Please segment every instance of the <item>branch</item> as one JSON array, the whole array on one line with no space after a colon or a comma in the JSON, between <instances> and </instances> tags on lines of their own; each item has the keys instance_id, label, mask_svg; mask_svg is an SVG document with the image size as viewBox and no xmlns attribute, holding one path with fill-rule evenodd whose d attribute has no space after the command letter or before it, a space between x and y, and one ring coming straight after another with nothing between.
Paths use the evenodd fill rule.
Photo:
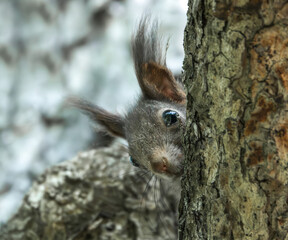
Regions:
<instances>
[{"instance_id":1,"label":"branch","mask_svg":"<svg viewBox=\"0 0 288 240\"><path fill-rule=\"evenodd\" d=\"M166 191L159 181L147 181L150 177L136 170L128 161L128 156L123 147L114 144L112 147L99 149L81 153L73 159L62 163L47 170L33 185L28 194L24 197L22 205L15 216L10 219L0 230L0 239L4 240L23 239L134 239L176 239L177 223L175 197Z\"/></svg>"}]
</instances>

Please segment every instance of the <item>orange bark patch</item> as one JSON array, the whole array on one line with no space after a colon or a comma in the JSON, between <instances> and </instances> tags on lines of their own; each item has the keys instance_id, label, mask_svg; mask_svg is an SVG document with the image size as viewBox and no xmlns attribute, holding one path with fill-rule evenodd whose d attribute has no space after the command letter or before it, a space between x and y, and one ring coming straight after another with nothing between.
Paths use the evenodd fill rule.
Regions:
<instances>
[{"instance_id":1,"label":"orange bark patch","mask_svg":"<svg viewBox=\"0 0 288 240\"><path fill-rule=\"evenodd\" d=\"M278 217L278 222L279 226L283 226L285 223L287 219L279 218Z\"/></svg>"},{"instance_id":2,"label":"orange bark patch","mask_svg":"<svg viewBox=\"0 0 288 240\"><path fill-rule=\"evenodd\" d=\"M275 66L275 70L278 76L281 80L283 85L287 92L288 90L288 63L286 62L287 63L278 64Z\"/></svg>"},{"instance_id":3,"label":"orange bark patch","mask_svg":"<svg viewBox=\"0 0 288 240\"><path fill-rule=\"evenodd\" d=\"M272 154L268 154L267 157L267 159L270 163L273 159L274 155Z\"/></svg>"},{"instance_id":4,"label":"orange bark patch","mask_svg":"<svg viewBox=\"0 0 288 240\"><path fill-rule=\"evenodd\" d=\"M229 136L234 136L232 135L237 134L237 132L238 122L235 121L231 119L228 119L226 122L226 126L227 132Z\"/></svg>"},{"instance_id":5,"label":"orange bark patch","mask_svg":"<svg viewBox=\"0 0 288 240\"><path fill-rule=\"evenodd\" d=\"M252 119L250 120L246 123L245 129L244 133L246 137L247 136L255 132L257 128L257 124L258 124L256 120Z\"/></svg>"},{"instance_id":6,"label":"orange bark patch","mask_svg":"<svg viewBox=\"0 0 288 240\"><path fill-rule=\"evenodd\" d=\"M271 132L271 133L274 138L277 148L279 157L283 160L288 158L288 123L287 119L283 120L287 122L280 124L274 128Z\"/></svg>"},{"instance_id":7,"label":"orange bark patch","mask_svg":"<svg viewBox=\"0 0 288 240\"><path fill-rule=\"evenodd\" d=\"M265 98L262 95L258 100L257 107L260 110L253 113L252 112L252 117L256 118L258 121L262 122L266 121L269 114L269 113L274 111L275 109L275 104L272 102L266 102Z\"/></svg>"},{"instance_id":8,"label":"orange bark patch","mask_svg":"<svg viewBox=\"0 0 288 240\"><path fill-rule=\"evenodd\" d=\"M259 123L267 121L269 114L270 114L276 110L276 107L274 103L273 102L269 102L262 96L261 95L258 99L255 110L253 111L251 115L251 119L248 121L247 121L244 132L244 135L247 136L254 133L257 130Z\"/></svg>"},{"instance_id":9,"label":"orange bark patch","mask_svg":"<svg viewBox=\"0 0 288 240\"><path fill-rule=\"evenodd\" d=\"M287 58L288 44L287 46L288 36L287 32L280 27L276 27L264 30L255 36L250 53L251 55L251 72L250 76L252 80L263 81L269 73L273 67L275 63Z\"/></svg>"},{"instance_id":10,"label":"orange bark patch","mask_svg":"<svg viewBox=\"0 0 288 240\"><path fill-rule=\"evenodd\" d=\"M251 150L248 156L247 161L247 165L249 166L253 166L258 165L258 164L263 162L264 161L263 150L262 145L256 142L252 142L253 143L249 144L251 149Z\"/></svg>"}]
</instances>

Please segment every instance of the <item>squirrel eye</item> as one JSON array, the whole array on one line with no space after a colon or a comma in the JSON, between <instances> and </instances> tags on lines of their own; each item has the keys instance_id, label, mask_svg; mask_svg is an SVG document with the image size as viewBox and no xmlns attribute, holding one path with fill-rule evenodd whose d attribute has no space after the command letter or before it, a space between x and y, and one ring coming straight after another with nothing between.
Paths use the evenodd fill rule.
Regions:
<instances>
[{"instance_id":1,"label":"squirrel eye","mask_svg":"<svg viewBox=\"0 0 288 240\"><path fill-rule=\"evenodd\" d=\"M171 110L167 110L163 112L162 117L166 126L168 127L174 124L178 121L179 115L176 111Z\"/></svg>"},{"instance_id":2,"label":"squirrel eye","mask_svg":"<svg viewBox=\"0 0 288 240\"><path fill-rule=\"evenodd\" d=\"M130 162L131 162L133 166L137 167L141 167L140 166L135 160L136 159L133 159L130 155Z\"/></svg>"}]
</instances>

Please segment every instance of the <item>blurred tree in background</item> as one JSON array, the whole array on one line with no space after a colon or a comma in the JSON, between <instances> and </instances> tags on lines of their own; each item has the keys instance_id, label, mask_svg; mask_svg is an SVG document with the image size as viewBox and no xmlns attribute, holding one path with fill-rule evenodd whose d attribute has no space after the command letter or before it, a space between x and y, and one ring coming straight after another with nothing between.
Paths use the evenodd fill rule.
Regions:
<instances>
[{"instance_id":1,"label":"blurred tree in background","mask_svg":"<svg viewBox=\"0 0 288 240\"><path fill-rule=\"evenodd\" d=\"M73 157L78 151L90 149L98 145L97 135L87 119L74 111L65 109L63 105L65 97L69 95L75 95L86 98L112 111L122 111L137 97L137 84L130 55L130 37L138 20L144 11L149 10L163 22L161 31L171 35L171 46L168 52L168 64L177 75L181 72L183 54L182 43L184 26L186 22L186 1L139 1L125 0L121 1L105 0L48 0L1 0L0 5L1 20L0 25L0 167L0 222L6 220L18 207L24 194L33 181L49 166Z\"/></svg>"}]
</instances>

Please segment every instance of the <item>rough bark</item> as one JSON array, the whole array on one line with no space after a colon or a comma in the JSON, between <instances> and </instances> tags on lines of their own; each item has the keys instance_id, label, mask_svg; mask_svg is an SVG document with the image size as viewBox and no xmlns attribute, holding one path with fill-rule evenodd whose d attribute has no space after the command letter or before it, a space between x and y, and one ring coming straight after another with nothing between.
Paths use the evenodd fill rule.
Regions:
<instances>
[{"instance_id":1,"label":"rough bark","mask_svg":"<svg viewBox=\"0 0 288 240\"><path fill-rule=\"evenodd\" d=\"M167 189L160 187L159 181L149 180L150 176L143 176L143 173L136 171L128 161L128 155L120 145L114 146L82 153L70 161L64 162L47 170L33 185L29 192L25 197L18 213L1 228L0 235L1 240L51 239L55 240L74 239L145 239L176 239L177 231L177 222L175 198Z\"/></svg>"},{"instance_id":2,"label":"rough bark","mask_svg":"<svg viewBox=\"0 0 288 240\"><path fill-rule=\"evenodd\" d=\"M188 22L185 33L185 46L186 56L184 61L185 81L188 93L187 130L184 137L186 150L185 175L182 184L183 190L180 208L180 239L288 239L288 207L287 203L288 195L288 132L288 104L288 2L283 0L273 1L234 1L193 0L189 1Z\"/></svg>"}]
</instances>

